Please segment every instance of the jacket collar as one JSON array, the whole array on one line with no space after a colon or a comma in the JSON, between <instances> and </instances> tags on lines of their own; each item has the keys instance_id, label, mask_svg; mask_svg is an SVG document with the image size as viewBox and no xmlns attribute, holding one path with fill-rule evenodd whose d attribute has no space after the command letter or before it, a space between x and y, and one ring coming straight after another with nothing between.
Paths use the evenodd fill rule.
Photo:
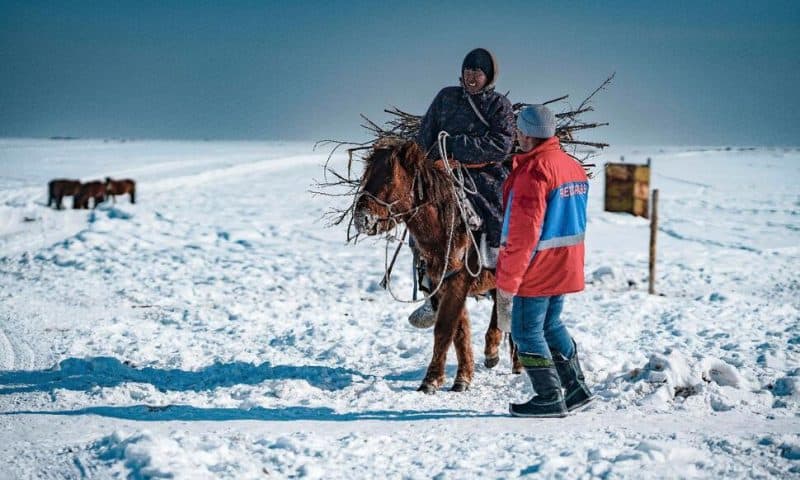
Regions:
<instances>
[{"instance_id":1,"label":"jacket collar","mask_svg":"<svg viewBox=\"0 0 800 480\"><path fill-rule=\"evenodd\" d=\"M559 139L556 135L549 138L528 152L525 152L515 155L512 162L512 170L534 159L539 155L545 152L560 149L561 147Z\"/></svg>"}]
</instances>

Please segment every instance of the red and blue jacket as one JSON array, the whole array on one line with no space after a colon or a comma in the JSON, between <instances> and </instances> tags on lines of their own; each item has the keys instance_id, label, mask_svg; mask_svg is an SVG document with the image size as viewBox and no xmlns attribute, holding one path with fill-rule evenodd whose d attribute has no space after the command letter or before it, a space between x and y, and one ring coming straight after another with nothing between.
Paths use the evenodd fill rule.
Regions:
<instances>
[{"instance_id":1,"label":"red and blue jacket","mask_svg":"<svg viewBox=\"0 0 800 480\"><path fill-rule=\"evenodd\" d=\"M497 287L515 295L529 297L552 296L584 290L584 238L587 219L588 179L581 165L562 151L558 138L553 136L530 151L513 157L513 170L503 187L503 202L505 213L501 238L501 245L496 274Z\"/></svg>"}]
</instances>

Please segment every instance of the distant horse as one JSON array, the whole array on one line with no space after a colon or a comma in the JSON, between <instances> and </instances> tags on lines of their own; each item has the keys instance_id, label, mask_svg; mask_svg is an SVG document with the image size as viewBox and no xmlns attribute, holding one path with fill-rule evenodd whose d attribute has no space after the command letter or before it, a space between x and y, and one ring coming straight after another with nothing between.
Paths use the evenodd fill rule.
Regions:
<instances>
[{"instance_id":1,"label":"distant horse","mask_svg":"<svg viewBox=\"0 0 800 480\"><path fill-rule=\"evenodd\" d=\"M93 204L92 209L96 208L99 203L105 201L106 197L106 189L105 184L99 181L93 181L82 184L79 191L74 197L73 208L78 209L89 209L89 200L93 198Z\"/></svg>"},{"instance_id":2,"label":"distant horse","mask_svg":"<svg viewBox=\"0 0 800 480\"><path fill-rule=\"evenodd\" d=\"M130 195L130 201L133 205L135 202L135 183L132 179L114 180L109 177L106 177L106 193L110 195L114 203L116 202L115 195L123 195L127 193Z\"/></svg>"},{"instance_id":3,"label":"distant horse","mask_svg":"<svg viewBox=\"0 0 800 480\"><path fill-rule=\"evenodd\" d=\"M81 186L81 182L77 180L61 179L56 179L48 182L48 208L51 204L55 204L56 209L62 209L62 199L66 196L73 196L73 207L75 201L74 197L79 191Z\"/></svg>"},{"instance_id":4,"label":"distant horse","mask_svg":"<svg viewBox=\"0 0 800 480\"><path fill-rule=\"evenodd\" d=\"M448 173L430 162L417 144L411 141L388 146L376 146L367 158L353 215L354 224L358 232L368 235L376 235L390 230L400 223L404 222L414 239L433 286L442 283L435 295L438 306L435 326L433 356L418 392L434 393L444 384L446 355L450 345L454 343L459 366L451 391L465 391L472 382L474 371L470 324L466 303L467 296L489 293L495 301L495 271L484 268L475 278L471 274L479 271L479 256L469 239L467 227L460 217L455 193ZM485 338L485 365L491 369L499 362L498 350L504 333L497 328L497 305L492 308L491 320ZM514 373L519 373L523 369L516 356L516 348L509 338Z\"/></svg>"}]
</instances>

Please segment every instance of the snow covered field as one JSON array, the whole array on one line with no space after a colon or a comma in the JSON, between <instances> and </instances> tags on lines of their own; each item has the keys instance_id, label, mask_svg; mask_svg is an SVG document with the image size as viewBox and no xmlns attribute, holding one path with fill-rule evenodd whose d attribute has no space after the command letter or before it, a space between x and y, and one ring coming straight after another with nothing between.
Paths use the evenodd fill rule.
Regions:
<instances>
[{"instance_id":1,"label":"snow covered field","mask_svg":"<svg viewBox=\"0 0 800 480\"><path fill-rule=\"evenodd\" d=\"M380 287L385 246L370 240L346 246L342 229L326 229L320 218L330 200L307 194L326 156L301 143L139 142L0 140L0 478L512 478L531 474L560 478L800 477L800 149L629 148L610 151L599 162L653 158L653 185L661 191L657 297L646 294L648 220L602 211L603 169L591 183L585 292L567 297L565 320L579 344L587 377L600 398L589 409L564 419L530 420L507 417L507 404L532 395L527 379L513 374L506 356L494 371L483 368L481 351L491 305L469 300L477 362L475 380L467 393L440 392L430 397L416 392L432 350L432 331L413 329L405 319L414 306L396 303ZM137 205L122 197L91 212L46 208L46 182L55 177L99 179L107 176L137 179ZM394 280L398 293L410 297L409 255L403 252ZM451 351L449 379L451 383L456 361Z\"/></svg>"}]
</instances>

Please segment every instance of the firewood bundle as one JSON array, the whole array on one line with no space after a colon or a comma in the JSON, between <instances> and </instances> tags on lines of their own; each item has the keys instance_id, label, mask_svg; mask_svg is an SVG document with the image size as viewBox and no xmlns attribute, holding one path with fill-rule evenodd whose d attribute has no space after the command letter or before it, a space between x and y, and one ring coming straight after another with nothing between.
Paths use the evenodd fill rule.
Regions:
<instances>
[{"instance_id":1,"label":"firewood bundle","mask_svg":"<svg viewBox=\"0 0 800 480\"><path fill-rule=\"evenodd\" d=\"M606 142L581 140L578 136L580 132L608 125L608 122L587 122L582 119L583 114L594 111L591 101L597 93L609 86L616 74L612 74L576 107L567 109L554 115L557 119L556 134L559 138L566 152L582 164L589 174L595 165L587 162L597 154L597 149L602 149L610 145ZM362 127L369 131L373 138L365 142L360 143L325 140L316 143L324 145L334 145L331 155L341 146L352 146L347 150L351 157L354 152L371 148L374 144L400 142L414 139L419 131L422 116L406 112L396 107L392 107L383 111L391 116L382 127L362 114L363 123ZM523 102L513 103L512 107L515 118L524 107L532 104ZM566 101L570 95L565 95L541 103L544 105ZM513 151L517 150L516 139Z\"/></svg>"},{"instance_id":2,"label":"firewood bundle","mask_svg":"<svg viewBox=\"0 0 800 480\"><path fill-rule=\"evenodd\" d=\"M360 187L359 177L353 175L352 168L355 153L372 149L375 145L400 143L415 139L420 127L422 117L393 107L383 110L391 116L382 127L362 114L363 127L371 133L372 138L362 143L334 140L320 140L314 146L323 145L333 146L324 167L324 180L316 182L310 193L331 197L342 197L348 200L347 205L329 209L323 216L327 219L330 226L338 225L345 221L348 222L347 241L354 241L358 236L351 234L352 214ZM606 88L614 78L614 73L575 108L569 108L556 114L557 122L556 132L566 153L581 164L590 178L594 164L588 161L599 153L596 151L610 145L601 141L587 141L579 139L577 133L607 125L608 123L588 122L581 119L584 113L595 111L590 102L596 94ZM338 171L329 165L334 153L341 147L347 147L348 157L346 171ZM512 105L515 118L528 103L520 102ZM541 103L545 105L565 101L569 96L566 95ZM515 138L515 144L512 152L517 151L518 145ZM363 160L363 155L357 155L357 160Z\"/></svg>"}]
</instances>

